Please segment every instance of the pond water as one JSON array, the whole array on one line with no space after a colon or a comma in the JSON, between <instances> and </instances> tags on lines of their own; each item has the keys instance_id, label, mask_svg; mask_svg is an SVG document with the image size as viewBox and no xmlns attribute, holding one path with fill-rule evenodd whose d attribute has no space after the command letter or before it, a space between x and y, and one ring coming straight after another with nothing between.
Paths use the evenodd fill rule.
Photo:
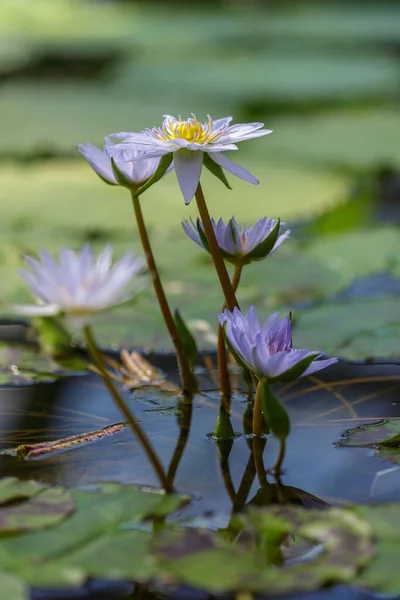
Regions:
<instances>
[{"instance_id":1,"label":"pond water","mask_svg":"<svg viewBox=\"0 0 400 600\"><path fill-rule=\"evenodd\" d=\"M343 447L336 445L348 429L400 415L400 364L363 365L341 362L321 373L322 378L308 378L276 390L289 412L294 427L289 438L282 482L292 501L307 506L361 502L384 502L400 499L400 468L378 457L372 448ZM151 387L125 393L126 400L152 441L167 471L175 452L175 489L190 494L194 501L176 516L181 521L194 518L213 529L227 526L234 505L238 511L249 503L260 504L276 501L276 491L272 478L261 490L250 448L253 440L244 434L243 417L247 407L246 395L238 389L232 401L232 422L237 438L221 444L211 438L219 406L219 398L215 381L216 373L201 365L198 369L201 391L191 404L179 404L177 398ZM10 449L20 445L56 439L100 429L122 420L100 378L93 373L28 386L0 388L1 449ZM127 427L107 437L32 460L23 461L4 454L0 456L0 475L25 479L34 478L45 482L81 488L104 480L157 486L158 482L136 440ZM120 583L116 588L93 581L88 588L68 595L61 591L34 591L34 598L117 598L132 593L132 586ZM366 598L371 596L341 588L315 594L308 594L308 598ZM276 440L266 435L263 455L266 468L272 467L278 447ZM161 355L152 359L160 366L167 366L171 380L177 377L171 357ZM175 598L206 597L185 590L175 593ZM149 598L142 589L131 597Z\"/></svg>"}]
</instances>

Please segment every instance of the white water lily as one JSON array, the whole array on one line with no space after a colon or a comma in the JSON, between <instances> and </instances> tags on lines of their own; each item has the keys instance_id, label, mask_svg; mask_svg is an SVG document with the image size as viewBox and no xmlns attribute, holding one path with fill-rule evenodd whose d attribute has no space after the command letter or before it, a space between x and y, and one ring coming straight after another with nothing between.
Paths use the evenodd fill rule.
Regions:
<instances>
[{"instance_id":1,"label":"white water lily","mask_svg":"<svg viewBox=\"0 0 400 600\"><path fill-rule=\"evenodd\" d=\"M160 160L159 158L150 158L141 160L137 160L138 156L143 154L143 151L131 151L128 153L122 150L120 150L111 155L111 150L114 145L110 138L106 136L103 151L90 143L84 144L79 144L77 148L78 150L98 175L109 184L116 185L120 185L115 176L112 166L111 159L114 158L115 163L119 170L127 181L133 185L138 185L145 182L154 174L158 167Z\"/></svg>"},{"instance_id":2,"label":"white water lily","mask_svg":"<svg viewBox=\"0 0 400 600\"><path fill-rule=\"evenodd\" d=\"M191 201L196 191L200 178L205 153L220 167L251 184L260 183L251 173L225 156L224 152L232 150L238 150L236 143L269 134L272 130L262 129L264 123L254 123L230 125L232 117L214 120L208 115L208 121L203 124L199 122L195 115L186 120L166 115L161 127L154 127L138 133L120 132L111 136L124 140L111 149L112 154L124 150L128 156L134 151L140 150L145 151L148 158L159 158L173 152L173 162L186 205Z\"/></svg>"},{"instance_id":3,"label":"white water lily","mask_svg":"<svg viewBox=\"0 0 400 600\"><path fill-rule=\"evenodd\" d=\"M39 251L39 261L27 255L24 259L29 268L20 270L21 275L27 283L33 296L37 301L37 305L13 306L16 311L29 316L52 316L60 314L84 319L99 311L115 306L132 298L141 286L136 277L143 269L145 262L144 258L135 258L132 253L128 253L118 261L112 262L112 250L109 245L95 258L90 247L87 243L80 252L75 252L69 249L61 249L58 262L46 251ZM133 282L131 289L127 290L128 284Z\"/></svg>"}]
</instances>

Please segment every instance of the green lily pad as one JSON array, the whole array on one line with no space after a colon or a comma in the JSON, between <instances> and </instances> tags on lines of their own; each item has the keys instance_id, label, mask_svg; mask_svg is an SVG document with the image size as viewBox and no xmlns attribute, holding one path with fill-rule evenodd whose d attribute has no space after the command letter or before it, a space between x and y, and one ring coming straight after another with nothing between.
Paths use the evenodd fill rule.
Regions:
<instances>
[{"instance_id":1,"label":"green lily pad","mask_svg":"<svg viewBox=\"0 0 400 600\"><path fill-rule=\"evenodd\" d=\"M32 482L20 482L13 478L7 478L0 481L0 535L5 535L36 531L57 525L73 512L75 507L71 494L61 488L52 488L43 484Z\"/></svg>"},{"instance_id":2,"label":"green lily pad","mask_svg":"<svg viewBox=\"0 0 400 600\"><path fill-rule=\"evenodd\" d=\"M285 160L289 158L330 167L339 167L347 171L373 168L380 164L398 165L398 148L397 143L400 133L400 119L399 112L394 107L367 109L360 111L344 110L311 116L307 118L289 117L281 121L278 117L270 124L275 132L268 141L268 146L263 146L265 156L268 152Z\"/></svg>"},{"instance_id":3,"label":"green lily pad","mask_svg":"<svg viewBox=\"0 0 400 600\"><path fill-rule=\"evenodd\" d=\"M395 227L376 227L372 229L349 232L338 235L321 237L314 239L307 249L307 254L324 262L341 273L343 277L347 279L348 283L354 279L371 274L385 271L390 272L394 271L400 265L400 239L399 230Z\"/></svg>"},{"instance_id":4,"label":"green lily pad","mask_svg":"<svg viewBox=\"0 0 400 600\"><path fill-rule=\"evenodd\" d=\"M400 419L393 418L373 424L364 425L357 428L347 431L343 440L341 440L340 445L345 446L372 446L379 445L390 447L400 447Z\"/></svg>"},{"instance_id":5,"label":"green lily pad","mask_svg":"<svg viewBox=\"0 0 400 600\"><path fill-rule=\"evenodd\" d=\"M0 600L29 600L30 594L28 587L23 580L20 579L6 573L0 572Z\"/></svg>"},{"instance_id":6,"label":"green lily pad","mask_svg":"<svg viewBox=\"0 0 400 600\"><path fill-rule=\"evenodd\" d=\"M359 299L347 302L335 303L325 303L309 309L295 312L294 346L323 350L329 354L338 355L347 359L356 360L370 358L381 358L398 357L400 350L400 330L398 298L392 297L375 299ZM364 345L361 341L368 339L368 344Z\"/></svg>"},{"instance_id":7,"label":"green lily pad","mask_svg":"<svg viewBox=\"0 0 400 600\"><path fill-rule=\"evenodd\" d=\"M102 578L135 578L146 581L154 576L154 563L149 552L150 534L144 530L126 529L126 527L139 527L144 520L151 518L163 518L188 502L188 497L167 494L154 490L116 484L103 484L95 491L71 491L72 496L76 504L76 510L72 516L58 527L56 533L46 532L2 540L0 544L0 569L19 576L32 585L57 585L63 584L78 585L91 576L97 576ZM42 569L34 568L39 561Z\"/></svg>"},{"instance_id":8,"label":"green lily pad","mask_svg":"<svg viewBox=\"0 0 400 600\"><path fill-rule=\"evenodd\" d=\"M367 587L384 593L393 594L398 594L400 590L400 577L398 569L398 551L400 540L399 518L400 510L400 504L390 504L381 506L358 506L356 509L357 514L368 521L373 529L374 533L376 549L372 564L359 576L355 579L354 584L358 586Z\"/></svg>"},{"instance_id":9,"label":"green lily pad","mask_svg":"<svg viewBox=\"0 0 400 600\"><path fill-rule=\"evenodd\" d=\"M252 509L249 514L230 524L236 543L229 542L230 536L225 535L216 536L207 531L194 529L178 530L172 535L170 531L162 532L156 543L156 552L163 569L178 582L216 593L243 590L254 592L289 593L314 589L328 583L350 581L358 571L368 563L373 552L370 527L368 523L347 510L331 509L317 512L296 507L271 507L267 509ZM285 540L290 540L292 535L319 548L314 557L296 561L287 566L281 549ZM277 561L281 568L277 569Z\"/></svg>"},{"instance_id":10,"label":"green lily pad","mask_svg":"<svg viewBox=\"0 0 400 600\"><path fill-rule=\"evenodd\" d=\"M395 3L365 4L361 11L358 5L329 3L323 4L303 3L295 7L295 11L282 10L271 15L263 24L267 29L269 35L278 37L301 38L308 41L312 39L321 43L331 42L343 44L347 42L351 44L364 42L373 43L392 41L390 42L398 42L400 38L398 25L400 17L399 6Z\"/></svg>"},{"instance_id":11,"label":"green lily pad","mask_svg":"<svg viewBox=\"0 0 400 600\"><path fill-rule=\"evenodd\" d=\"M376 450L377 454L383 459L396 464L400 464L400 419L394 419L396 418L369 425L364 425L353 430L349 430L339 444L345 446L373 446Z\"/></svg>"},{"instance_id":12,"label":"green lily pad","mask_svg":"<svg viewBox=\"0 0 400 600\"><path fill-rule=\"evenodd\" d=\"M86 369L86 362L78 358L73 358L61 360L57 362L47 355L41 352L34 346L0 341L0 385L27 385L42 381L53 381L68 371L81 371Z\"/></svg>"}]
</instances>

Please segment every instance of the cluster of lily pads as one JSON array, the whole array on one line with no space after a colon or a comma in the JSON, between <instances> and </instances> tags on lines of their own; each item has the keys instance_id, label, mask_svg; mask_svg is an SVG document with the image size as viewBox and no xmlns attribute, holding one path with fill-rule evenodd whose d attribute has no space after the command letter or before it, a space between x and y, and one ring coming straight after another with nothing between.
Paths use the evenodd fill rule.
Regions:
<instances>
[{"instance_id":1,"label":"cluster of lily pads","mask_svg":"<svg viewBox=\"0 0 400 600\"><path fill-rule=\"evenodd\" d=\"M229 355L241 368L253 405L252 435L258 437L269 431L280 440L280 450L275 466L275 473L279 475L285 451L285 442L290 430L289 416L270 388L275 383L290 382L320 370L336 362L336 358L321 359L321 352L292 348L291 315L282 318L275 312L262 323L253 306L243 313L236 298L243 268L250 263L268 259L290 235L290 230L277 218L262 217L252 226L240 226L233 217L226 222L211 218L200 181L203 166L230 188L225 171L253 184L260 183L253 175L226 156L226 151L236 151L238 142L261 137L271 133L260 123L231 125L232 116L214 121L209 115L207 122L201 123L194 115L187 119L166 116L161 126L137 133L121 132L107 135L103 150L89 144L80 144L77 149L106 184L125 187L131 194L137 226L144 253L142 258L129 253L119 260L113 261L112 247L108 246L96 257L88 244L78 252L63 248L57 260L44 250L39 250L39 259L25 257L26 267L21 273L36 300L35 304L17 307L19 311L29 316L62 317L73 327L83 332L89 353L112 396L142 444L164 488L167 484L163 469L150 441L129 409L111 378L92 331L91 320L94 314L125 302L139 292L145 280L143 273L146 265L152 282L162 315L175 349L180 373L182 394L190 398L198 389L191 351L192 337L180 315L171 310L159 274L140 204L140 196L171 171L175 172L186 205L195 197L200 218L182 223L183 230L190 239L211 255L222 290L221 311L214 319L219 322L218 345L218 363L221 392L221 409L229 415L232 391L230 379ZM227 262L233 266L232 277L227 271Z\"/></svg>"}]
</instances>

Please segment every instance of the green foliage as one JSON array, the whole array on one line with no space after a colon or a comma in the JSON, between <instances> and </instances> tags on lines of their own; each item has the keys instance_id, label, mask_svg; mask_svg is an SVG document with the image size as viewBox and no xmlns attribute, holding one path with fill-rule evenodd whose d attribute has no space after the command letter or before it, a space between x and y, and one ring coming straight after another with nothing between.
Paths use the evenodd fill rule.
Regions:
<instances>
[{"instance_id":1,"label":"green foliage","mask_svg":"<svg viewBox=\"0 0 400 600\"><path fill-rule=\"evenodd\" d=\"M371 446L375 448L377 453L381 458L396 464L400 464L400 420L396 419L390 419L374 424L362 426L353 430L349 430L346 434L345 439L339 443L343 446Z\"/></svg>"},{"instance_id":2,"label":"green foliage","mask_svg":"<svg viewBox=\"0 0 400 600\"><path fill-rule=\"evenodd\" d=\"M290 422L288 414L285 408L272 392L269 385L264 381L260 380L258 384L261 388L261 398L263 414L266 424L270 429L271 431L278 439L283 440L289 435L290 429ZM288 381L292 381L297 378L295 375L293 379L288 378Z\"/></svg>"}]
</instances>

